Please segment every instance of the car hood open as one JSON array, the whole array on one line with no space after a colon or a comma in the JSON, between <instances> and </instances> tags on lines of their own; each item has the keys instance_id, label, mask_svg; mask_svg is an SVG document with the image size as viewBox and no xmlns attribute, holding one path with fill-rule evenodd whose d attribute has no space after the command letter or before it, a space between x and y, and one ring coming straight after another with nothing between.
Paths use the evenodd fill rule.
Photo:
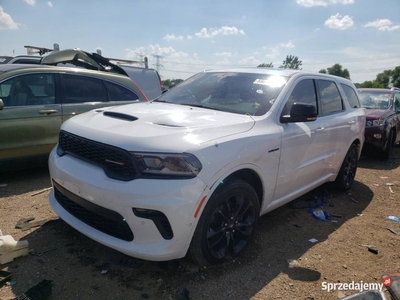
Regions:
<instances>
[{"instance_id":1,"label":"car hood open","mask_svg":"<svg viewBox=\"0 0 400 300\"><path fill-rule=\"evenodd\" d=\"M74 117L63 124L62 130L93 140L123 148L130 151L183 152L207 142L248 131L254 126L254 119L250 116L230 113L195 107L153 102L154 103L140 103L96 110Z\"/></svg>"},{"instance_id":2,"label":"car hood open","mask_svg":"<svg viewBox=\"0 0 400 300\"><path fill-rule=\"evenodd\" d=\"M67 49L65 50L57 51L53 52L46 56L41 59L41 64L46 65L56 65L60 63L69 63L79 67L83 67L87 69L97 70L104 71L112 72L128 76L126 72L120 67L110 62L110 60L96 53L90 53L83 51L79 49Z\"/></svg>"}]
</instances>

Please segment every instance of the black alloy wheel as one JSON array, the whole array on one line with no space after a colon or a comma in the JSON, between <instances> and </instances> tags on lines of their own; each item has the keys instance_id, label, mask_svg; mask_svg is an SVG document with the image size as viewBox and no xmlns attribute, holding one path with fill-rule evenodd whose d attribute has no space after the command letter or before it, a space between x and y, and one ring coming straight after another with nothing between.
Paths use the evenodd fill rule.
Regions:
<instances>
[{"instance_id":1,"label":"black alloy wheel","mask_svg":"<svg viewBox=\"0 0 400 300\"><path fill-rule=\"evenodd\" d=\"M358 148L356 144L352 144L347 153L345 157L340 170L338 174L336 179L336 183L339 189L343 190L347 190L351 188L352 184L353 184L357 169L358 159Z\"/></svg>"},{"instance_id":2,"label":"black alloy wheel","mask_svg":"<svg viewBox=\"0 0 400 300\"><path fill-rule=\"evenodd\" d=\"M219 264L236 257L242 253L248 245L253 236L254 231L260 212L260 207L258 197L253 188L247 183L241 180L238 179L224 183L223 182L209 200L202 214L193 237L191 247L189 251L194 261L200 265Z\"/></svg>"}]
</instances>

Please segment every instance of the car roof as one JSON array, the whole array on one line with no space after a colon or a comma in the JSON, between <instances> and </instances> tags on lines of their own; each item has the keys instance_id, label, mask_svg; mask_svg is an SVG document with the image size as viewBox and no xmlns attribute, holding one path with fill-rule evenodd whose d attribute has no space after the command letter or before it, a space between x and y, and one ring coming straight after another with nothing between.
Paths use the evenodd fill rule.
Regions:
<instances>
[{"instance_id":1,"label":"car roof","mask_svg":"<svg viewBox=\"0 0 400 300\"><path fill-rule=\"evenodd\" d=\"M388 93L391 93L392 91L391 89L379 88L358 88L357 90L360 92L364 92L362 91L369 92L375 92L386 93L384 92Z\"/></svg>"},{"instance_id":2,"label":"car roof","mask_svg":"<svg viewBox=\"0 0 400 300\"><path fill-rule=\"evenodd\" d=\"M35 64L0 64L0 72L4 72L11 71L26 69L43 69L44 71L48 70L59 71L67 72L71 73L71 72L75 73L77 72L81 73L94 74L100 74L106 76L111 75L120 76L125 78L129 78L126 76L121 74L113 73L109 73L104 71L92 70L87 69L78 67L72 67L54 66Z\"/></svg>"},{"instance_id":3,"label":"car roof","mask_svg":"<svg viewBox=\"0 0 400 300\"><path fill-rule=\"evenodd\" d=\"M351 81L345 78L332 75L323 73L320 73L302 70L292 69L275 68L253 67L245 67L241 68L229 68L213 69L203 71L205 72L233 72L244 73L265 74L281 76L290 77L297 75L321 76L328 78L334 78L339 81L351 83Z\"/></svg>"}]
</instances>

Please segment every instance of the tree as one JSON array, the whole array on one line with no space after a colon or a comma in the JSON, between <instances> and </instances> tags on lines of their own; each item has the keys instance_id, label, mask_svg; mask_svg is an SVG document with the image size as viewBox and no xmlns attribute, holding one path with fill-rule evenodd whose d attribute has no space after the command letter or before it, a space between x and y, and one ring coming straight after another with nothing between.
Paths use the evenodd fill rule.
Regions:
<instances>
[{"instance_id":1,"label":"tree","mask_svg":"<svg viewBox=\"0 0 400 300\"><path fill-rule=\"evenodd\" d=\"M286 59L284 60L282 64L279 68L290 69L299 69L301 70L300 66L302 65L302 61L298 59L298 57L297 56L287 55Z\"/></svg>"},{"instance_id":2,"label":"tree","mask_svg":"<svg viewBox=\"0 0 400 300\"><path fill-rule=\"evenodd\" d=\"M266 64L268 63L263 63L257 66L258 67L273 68L274 67L272 62L270 63Z\"/></svg>"},{"instance_id":3,"label":"tree","mask_svg":"<svg viewBox=\"0 0 400 300\"><path fill-rule=\"evenodd\" d=\"M360 88L385 88L385 86L381 83L380 83L375 80L371 81L366 81L360 84Z\"/></svg>"},{"instance_id":4,"label":"tree","mask_svg":"<svg viewBox=\"0 0 400 300\"><path fill-rule=\"evenodd\" d=\"M388 88L390 83L390 79L392 78L392 70L385 70L381 73L377 74L375 81L376 81L381 84L384 88Z\"/></svg>"},{"instance_id":5,"label":"tree","mask_svg":"<svg viewBox=\"0 0 400 300\"><path fill-rule=\"evenodd\" d=\"M320 70L319 73L328 73L328 74L337 76L342 77L348 79L350 79L350 75L348 70L343 68L340 64L336 63L331 67L326 70L324 69Z\"/></svg>"},{"instance_id":6,"label":"tree","mask_svg":"<svg viewBox=\"0 0 400 300\"><path fill-rule=\"evenodd\" d=\"M397 66L396 68L392 70L392 83L394 87L400 88L400 66Z\"/></svg>"}]
</instances>

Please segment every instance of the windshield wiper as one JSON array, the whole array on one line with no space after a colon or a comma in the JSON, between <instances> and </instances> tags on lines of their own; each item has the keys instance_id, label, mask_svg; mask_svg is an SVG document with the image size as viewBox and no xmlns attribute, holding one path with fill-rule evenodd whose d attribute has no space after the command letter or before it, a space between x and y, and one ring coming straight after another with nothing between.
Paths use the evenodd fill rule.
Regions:
<instances>
[{"instance_id":1,"label":"windshield wiper","mask_svg":"<svg viewBox=\"0 0 400 300\"><path fill-rule=\"evenodd\" d=\"M216 107L212 107L201 104L184 103L180 103L180 105L189 106L197 107L202 108L215 110L219 111L223 111L226 112L226 110L217 108Z\"/></svg>"}]
</instances>

